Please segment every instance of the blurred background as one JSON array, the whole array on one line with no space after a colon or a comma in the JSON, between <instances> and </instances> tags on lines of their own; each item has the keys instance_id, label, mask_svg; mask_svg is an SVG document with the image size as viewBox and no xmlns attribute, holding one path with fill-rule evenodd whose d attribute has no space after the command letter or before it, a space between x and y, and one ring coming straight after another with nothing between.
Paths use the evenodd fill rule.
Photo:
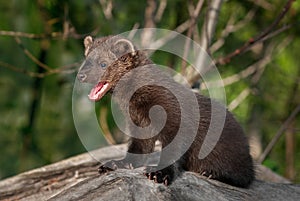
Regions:
<instances>
[{"instance_id":1,"label":"blurred background","mask_svg":"<svg viewBox=\"0 0 300 201\"><path fill-rule=\"evenodd\" d=\"M300 36L299 15L300 1L264 0L229 1L215 0L208 1L196 0L144 0L140 1L98 0L73 1L69 0L9 0L0 3L0 145L1 149L0 164L0 179L4 178L72 156L86 151L78 138L72 117L72 92L76 74L83 59L83 39L86 35L99 36L117 34L139 28L161 28L177 31L200 43L213 58L224 81L228 107L235 115L245 130L251 142L252 154L256 160L296 183L300 182L300 92ZM111 143L121 143L125 140L120 134L113 121L108 105L110 97L106 97L95 107L101 125ZM159 64L167 65L186 76L192 85L196 85L201 78L193 75L186 64L173 56L159 52L152 55L152 59Z\"/></svg>"}]
</instances>

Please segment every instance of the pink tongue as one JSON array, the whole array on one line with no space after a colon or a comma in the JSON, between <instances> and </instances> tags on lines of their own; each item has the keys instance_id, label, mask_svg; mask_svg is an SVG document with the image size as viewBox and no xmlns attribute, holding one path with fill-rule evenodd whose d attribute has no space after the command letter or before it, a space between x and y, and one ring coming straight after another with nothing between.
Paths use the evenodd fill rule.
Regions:
<instances>
[{"instance_id":1,"label":"pink tongue","mask_svg":"<svg viewBox=\"0 0 300 201\"><path fill-rule=\"evenodd\" d=\"M100 82L95 86L94 86L89 95L89 99L93 101L97 101L101 99L106 93L109 89L109 84L105 82Z\"/></svg>"}]
</instances>

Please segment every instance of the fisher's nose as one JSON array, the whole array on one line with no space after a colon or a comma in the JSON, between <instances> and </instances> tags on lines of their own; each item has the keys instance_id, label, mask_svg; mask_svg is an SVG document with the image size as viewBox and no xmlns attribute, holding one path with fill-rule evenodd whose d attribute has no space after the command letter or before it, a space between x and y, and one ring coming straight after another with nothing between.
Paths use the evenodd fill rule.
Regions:
<instances>
[{"instance_id":1,"label":"fisher's nose","mask_svg":"<svg viewBox=\"0 0 300 201\"><path fill-rule=\"evenodd\" d=\"M79 73L77 74L77 78L80 82L84 82L86 80L87 76L87 75L83 73Z\"/></svg>"}]
</instances>

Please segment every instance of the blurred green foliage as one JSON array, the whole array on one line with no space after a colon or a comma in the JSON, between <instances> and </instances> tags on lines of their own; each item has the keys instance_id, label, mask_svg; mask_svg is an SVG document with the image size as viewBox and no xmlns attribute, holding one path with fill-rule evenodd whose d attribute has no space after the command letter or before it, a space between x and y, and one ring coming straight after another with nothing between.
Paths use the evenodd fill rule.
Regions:
<instances>
[{"instance_id":1,"label":"blurred green foliage","mask_svg":"<svg viewBox=\"0 0 300 201\"><path fill-rule=\"evenodd\" d=\"M85 151L76 133L72 115L72 91L77 69L83 59L83 48L82 41L85 35L103 36L111 34L118 34L132 29L136 23L142 29L145 23L145 11L148 1L130 1L112 0L111 18L104 14L105 5L100 3L109 1L88 0L84 1L58 0L2 1L0 8L0 31L10 31L49 35L49 37L36 39L20 36L21 44L17 43L15 37L0 33L0 108L1 112L0 131L0 145L1 149L0 166L0 178L11 176L30 169L54 162ZM232 111L245 128L247 134L255 131L258 135L264 148L296 106L300 104L300 90L299 86L300 76L299 64L300 34L299 18L300 4L297 0L279 25L294 24L291 28L263 42L257 50L253 49L232 59L228 64L219 66L219 71L224 79L243 70L260 59L271 50L267 48L270 44L274 44L274 50L271 60L264 69L256 82L252 81L258 74L246 77L226 87L227 100L228 104L237 98L244 89L249 88L252 92ZM261 1L263 4L255 4L256 1L242 1L232 0L223 2L213 42L221 38L229 20L233 18L235 22L243 21L248 12L253 10L255 16L238 30L228 34L222 47L211 55L214 59L224 56L238 48L249 39L258 35L273 22L277 15L282 9L284 1L279 0ZM300 158L300 135L300 115L292 123L295 143L294 156L285 156L286 144L283 135L264 163L282 175L286 172L286 157L294 157L295 161L294 167L296 172L293 178L295 182L300 182L300 161L295 160ZM194 6L198 1L167 0L167 4L161 20L156 23L156 27L173 30L182 23L189 19L188 2L194 2ZM171 64L175 69L179 69L181 61L163 53L155 53L153 60L165 65ZM56 69L72 64L68 71L46 74L48 70L40 67L26 54L27 50L37 59L52 69ZM206 2L198 20L198 29L200 33L209 1ZM116 130L112 117L108 113L108 124L112 132ZM50 33L63 33L57 37L52 37ZM40 73L40 77L34 76L28 72Z\"/></svg>"}]
</instances>

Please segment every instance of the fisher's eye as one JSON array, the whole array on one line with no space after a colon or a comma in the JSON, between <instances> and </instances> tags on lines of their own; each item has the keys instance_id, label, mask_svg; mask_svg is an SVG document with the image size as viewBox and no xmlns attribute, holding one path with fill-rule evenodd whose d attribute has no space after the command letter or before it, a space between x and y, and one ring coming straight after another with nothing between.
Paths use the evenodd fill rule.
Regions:
<instances>
[{"instance_id":1,"label":"fisher's eye","mask_svg":"<svg viewBox=\"0 0 300 201\"><path fill-rule=\"evenodd\" d=\"M107 62L103 61L100 63L100 67L102 68L106 68L107 66Z\"/></svg>"}]
</instances>

